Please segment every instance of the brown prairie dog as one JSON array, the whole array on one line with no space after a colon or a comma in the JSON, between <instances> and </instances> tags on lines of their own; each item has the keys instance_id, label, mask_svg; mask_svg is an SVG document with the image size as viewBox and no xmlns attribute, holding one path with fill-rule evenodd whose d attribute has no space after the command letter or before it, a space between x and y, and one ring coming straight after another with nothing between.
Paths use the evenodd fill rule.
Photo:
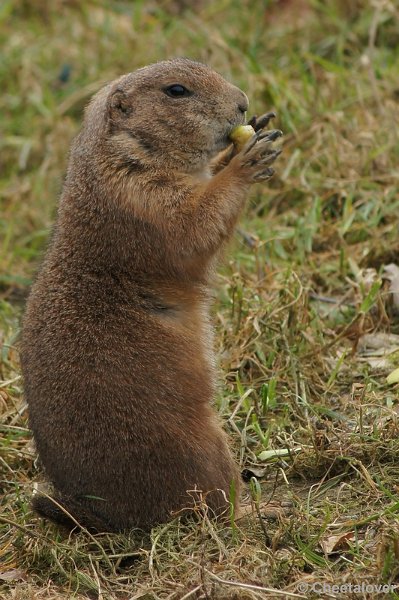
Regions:
<instances>
[{"instance_id":1,"label":"brown prairie dog","mask_svg":"<svg viewBox=\"0 0 399 600\"><path fill-rule=\"evenodd\" d=\"M280 132L262 132L266 122L240 152L232 152L228 133L244 121L248 103L245 94L206 66L183 58L154 64L124 76L102 88L87 107L83 127L74 141L53 235L41 269L29 297L23 325L21 357L31 425L41 462L54 488L54 499L82 525L98 531L118 531L136 527L144 529L165 521L202 498L216 515L228 510L231 485L239 492L239 473L229 449L228 440L211 405L215 389L211 327L208 319L209 289L216 256L231 235L252 183L271 177L270 165L279 153L271 145ZM63 511L46 497L37 495L32 502L40 513L60 522L69 521Z\"/></svg>"}]
</instances>

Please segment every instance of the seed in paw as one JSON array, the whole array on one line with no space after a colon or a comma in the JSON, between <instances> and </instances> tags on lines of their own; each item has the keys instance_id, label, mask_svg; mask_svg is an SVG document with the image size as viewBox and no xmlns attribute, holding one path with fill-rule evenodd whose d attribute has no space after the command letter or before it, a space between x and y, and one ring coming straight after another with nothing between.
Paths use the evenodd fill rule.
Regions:
<instances>
[{"instance_id":1,"label":"seed in paw","mask_svg":"<svg viewBox=\"0 0 399 600\"><path fill-rule=\"evenodd\" d=\"M255 131L251 125L241 125L234 128L231 132L229 136L232 142L233 142L237 149L241 149L245 144L248 140L250 138L255 134Z\"/></svg>"}]
</instances>

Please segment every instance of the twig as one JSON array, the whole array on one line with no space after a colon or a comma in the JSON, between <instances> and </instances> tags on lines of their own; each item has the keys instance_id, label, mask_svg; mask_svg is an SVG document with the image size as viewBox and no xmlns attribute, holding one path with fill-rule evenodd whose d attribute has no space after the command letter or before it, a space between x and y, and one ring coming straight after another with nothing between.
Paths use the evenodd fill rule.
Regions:
<instances>
[{"instance_id":1,"label":"twig","mask_svg":"<svg viewBox=\"0 0 399 600\"><path fill-rule=\"evenodd\" d=\"M362 313L358 313L342 331L332 340L320 348L315 349L308 353L303 356L304 359L310 358L317 354L323 353L329 349L337 343L343 338L344 338L356 322L361 319L365 315Z\"/></svg>"},{"instance_id":2,"label":"twig","mask_svg":"<svg viewBox=\"0 0 399 600\"><path fill-rule=\"evenodd\" d=\"M49 540L47 536L31 531L25 527L7 518L0 515L0 522L11 525L12 526L18 529L29 536L33 538L37 538L52 542L52 540Z\"/></svg>"},{"instance_id":3,"label":"twig","mask_svg":"<svg viewBox=\"0 0 399 600\"><path fill-rule=\"evenodd\" d=\"M153 542L152 545L149 557L149 570L153 581L154 581L155 575L154 562L154 558L156 547L157 544L162 535L170 528L171 524L172 523L167 523L159 532L155 537Z\"/></svg>"},{"instance_id":4,"label":"twig","mask_svg":"<svg viewBox=\"0 0 399 600\"><path fill-rule=\"evenodd\" d=\"M339 299L324 296L316 294L312 292L308 294L310 299L325 303L332 304L338 307L341 306L356 307L355 303L351 302L345 302Z\"/></svg>"},{"instance_id":5,"label":"twig","mask_svg":"<svg viewBox=\"0 0 399 600\"><path fill-rule=\"evenodd\" d=\"M293 270L292 275L296 280L299 285L299 292L295 298L290 302L286 305L280 306L269 314L268 317L269 320L276 315L282 311L284 311L293 306L299 301L302 296L304 289L302 284L297 274L296 274Z\"/></svg>"},{"instance_id":6,"label":"twig","mask_svg":"<svg viewBox=\"0 0 399 600\"><path fill-rule=\"evenodd\" d=\"M300 598L306 600L306 596L303 595L276 589L277 588L269 588L255 585L251 584L247 584L240 582L226 580L219 577L204 567L204 570L207 574L212 579L223 585L228 585L233 587L237 587L243 589L248 589L262 592L271 593L292 598Z\"/></svg>"},{"instance_id":7,"label":"twig","mask_svg":"<svg viewBox=\"0 0 399 600\"><path fill-rule=\"evenodd\" d=\"M180 598L180 600L186 600L196 593L196 592L200 591L200 590L202 586L200 585L199 585L189 592Z\"/></svg>"},{"instance_id":8,"label":"twig","mask_svg":"<svg viewBox=\"0 0 399 600\"><path fill-rule=\"evenodd\" d=\"M103 600L103 593L102 595L100 580L95 567L93 563L91 555L89 555L89 558L91 566L93 571L94 577L96 581L98 589L97 591L98 595L97 596L97 600Z\"/></svg>"},{"instance_id":9,"label":"twig","mask_svg":"<svg viewBox=\"0 0 399 600\"><path fill-rule=\"evenodd\" d=\"M21 379L21 377L20 375L5 381L0 382L0 388L4 388L12 384Z\"/></svg>"}]
</instances>

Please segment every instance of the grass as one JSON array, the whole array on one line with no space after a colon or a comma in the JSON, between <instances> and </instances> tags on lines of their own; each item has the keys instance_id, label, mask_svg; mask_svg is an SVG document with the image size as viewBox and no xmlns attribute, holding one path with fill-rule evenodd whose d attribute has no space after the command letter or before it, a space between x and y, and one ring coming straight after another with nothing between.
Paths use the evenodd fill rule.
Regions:
<instances>
[{"instance_id":1,"label":"grass","mask_svg":"<svg viewBox=\"0 0 399 600\"><path fill-rule=\"evenodd\" d=\"M397 68L399 58L398 9L393 1L284 1L202 0L194 10L185 0L144 2L4 1L0 7L1 62L0 141L0 598L29 599L98 598L103 600L309 598L399 598L399 588L388 593L366 590L367 585L395 585L399 578L399 450L398 385L386 385L385 377L399 364L397 337L390 347L384 334L399 334L399 319L383 271L384 264L399 263L398 137L399 103ZM221 381L217 404L233 440L238 459L251 481L243 501L247 514L228 529L220 529L204 515L199 524L175 522L154 529L148 536L70 534L37 518L28 507L34 481L42 479L28 429L18 358L18 330L25 297L46 244L65 170L69 143L80 127L83 105L101 83L149 62L180 54L207 62L249 93L252 112L278 111L277 126L285 131L284 151L270 185L255 188L220 273L213 315ZM319 585L364 585L349 592L337 592ZM385 345L391 353L381 358Z\"/></svg>"}]
</instances>

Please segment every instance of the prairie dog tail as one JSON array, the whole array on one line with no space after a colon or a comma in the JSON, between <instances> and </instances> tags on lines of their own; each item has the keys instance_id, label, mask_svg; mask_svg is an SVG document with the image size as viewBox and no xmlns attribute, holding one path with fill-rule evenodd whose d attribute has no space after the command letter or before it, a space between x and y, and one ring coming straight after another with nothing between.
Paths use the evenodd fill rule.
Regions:
<instances>
[{"instance_id":1,"label":"prairie dog tail","mask_svg":"<svg viewBox=\"0 0 399 600\"><path fill-rule=\"evenodd\" d=\"M76 527L85 528L93 532L109 532L114 531L104 519L92 513L85 510L84 507L75 500L70 498L61 497L56 494L52 497L43 495L39 492L33 496L31 503L33 510L41 516L66 527L72 529Z\"/></svg>"}]
</instances>

